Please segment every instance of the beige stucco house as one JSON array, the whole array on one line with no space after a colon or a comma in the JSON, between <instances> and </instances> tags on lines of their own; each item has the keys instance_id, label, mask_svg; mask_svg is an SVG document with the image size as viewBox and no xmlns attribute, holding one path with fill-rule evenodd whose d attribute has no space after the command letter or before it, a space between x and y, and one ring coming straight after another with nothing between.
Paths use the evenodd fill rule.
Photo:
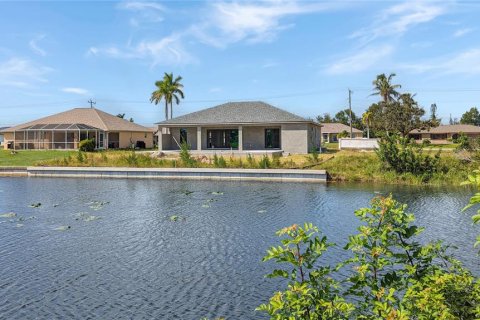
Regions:
<instances>
[{"instance_id":1,"label":"beige stucco house","mask_svg":"<svg viewBox=\"0 0 480 320\"><path fill-rule=\"evenodd\" d=\"M322 123L322 142L329 143L335 143L339 141L338 135L345 131L350 135L350 126L345 125L341 123ZM360 129L352 128L352 134L353 134L352 138L363 138L363 133Z\"/></svg>"},{"instance_id":2,"label":"beige stucco house","mask_svg":"<svg viewBox=\"0 0 480 320\"><path fill-rule=\"evenodd\" d=\"M89 139L95 139L96 149L112 149L138 147L153 148L153 140L154 130L128 121L107 113L95 108L75 108L70 110L18 125L0 131L4 138L4 149L26 150L37 149L67 149L67 150L78 149L80 140Z\"/></svg>"},{"instance_id":3,"label":"beige stucco house","mask_svg":"<svg viewBox=\"0 0 480 320\"><path fill-rule=\"evenodd\" d=\"M458 138L459 135L463 133L470 138L480 138L480 128L479 126L463 124L459 124L457 125L441 125L437 127L426 130L414 130L410 132L409 137L417 141L428 140L433 144L446 144L451 143L451 140Z\"/></svg>"},{"instance_id":4,"label":"beige stucco house","mask_svg":"<svg viewBox=\"0 0 480 320\"><path fill-rule=\"evenodd\" d=\"M247 153L256 151L269 152L278 152L296 154L306 154L315 148L320 149L320 128L319 124L273 106L263 102L231 102L181 116L158 123L158 145L160 151L168 151L179 150L181 142L186 142L193 152L205 153L226 150L234 151L236 153Z\"/></svg>"}]
</instances>

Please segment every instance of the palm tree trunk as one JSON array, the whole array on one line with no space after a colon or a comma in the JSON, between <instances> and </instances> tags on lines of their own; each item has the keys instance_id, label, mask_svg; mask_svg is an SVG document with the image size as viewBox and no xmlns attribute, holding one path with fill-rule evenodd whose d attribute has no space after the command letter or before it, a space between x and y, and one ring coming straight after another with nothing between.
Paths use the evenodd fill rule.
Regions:
<instances>
[{"instance_id":1,"label":"palm tree trunk","mask_svg":"<svg viewBox=\"0 0 480 320\"><path fill-rule=\"evenodd\" d=\"M367 125L367 139L370 139L370 132L368 122Z\"/></svg>"},{"instance_id":2,"label":"palm tree trunk","mask_svg":"<svg viewBox=\"0 0 480 320\"><path fill-rule=\"evenodd\" d=\"M171 101L170 106L170 119L174 118L173 117L173 104Z\"/></svg>"},{"instance_id":3,"label":"palm tree trunk","mask_svg":"<svg viewBox=\"0 0 480 320\"><path fill-rule=\"evenodd\" d=\"M168 103L169 102L165 101L165 120L168 120Z\"/></svg>"}]
</instances>

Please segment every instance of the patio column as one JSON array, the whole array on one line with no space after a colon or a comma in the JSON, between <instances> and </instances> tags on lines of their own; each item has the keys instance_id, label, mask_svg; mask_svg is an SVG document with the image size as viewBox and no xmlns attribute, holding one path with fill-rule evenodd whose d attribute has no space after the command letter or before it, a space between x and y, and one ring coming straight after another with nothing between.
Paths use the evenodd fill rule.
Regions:
<instances>
[{"instance_id":1,"label":"patio column","mask_svg":"<svg viewBox=\"0 0 480 320\"><path fill-rule=\"evenodd\" d=\"M243 128L242 126L238 126L238 151L243 151Z\"/></svg>"},{"instance_id":2,"label":"patio column","mask_svg":"<svg viewBox=\"0 0 480 320\"><path fill-rule=\"evenodd\" d=\"M158 132L157 130L158 142L158 150L161 151L163 150L163 128L159 128Z\"/></svg>"},{"instance_id":3,"label":"patio column","mask_svg":"<svg viewBox=\"0 0 480 320\"><path fill-rule=\"evenodd\" d=\"M197 127L197 150L200 151L202 150L202 127L198 126Z\"/></svg>"}]
</instances>

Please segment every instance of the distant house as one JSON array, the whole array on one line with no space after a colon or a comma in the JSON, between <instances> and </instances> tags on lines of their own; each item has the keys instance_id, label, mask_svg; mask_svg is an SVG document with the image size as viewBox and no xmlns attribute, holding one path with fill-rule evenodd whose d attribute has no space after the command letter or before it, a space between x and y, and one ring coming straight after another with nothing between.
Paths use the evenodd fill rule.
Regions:
<instances>
[{"instance_id":1,"label":"distant house","mask_svg":"<svg viewBox=\"0 0 480 320\"><path fill-rule=\"evenodd\" d=\"M322 142L329 143L333 143L338 142L338 135L343 132L346 131L350 136L350 126L345 125L341 123L322 123L322 129L321 127L322 135ZM363 133L360 129L352 128L353 137L351 138L361 138L363 137Z\"/></svg>"},{"instance_id":2,"label":"distant house","mask_svg":"<svg viewBox=\"0 0 480 320\"><path fill-rule=\"evenodd\" d=\"M0 127L0 146L3 146L4 140L4 133L3 135L2 130L4 130L8 128L9 127Z\"/></svg>"},{"instance_id":3,"label":"distant house","mask_svg":"<svg viewBox=\"0 0 480 320\"><path fill-rule=\"evenodd\" d=\"M256 151L265 151L303 154L320 147L320 125L316 123L263 102L231 102L181 116L158 123L158 145L160 151L179 150L181 142L186 142L194 152L220 152L225 149L239 153L246 153Z\"/></svg>"},{"instance_id":4,"label":"distant house","mask_svg":"<svg viewBox=\"0 0 480 320\"><path fill-rule=\"evenodd\" d=\"M450 143L452 139L456 139L462 133L471 138L480 138L480 127L478 126L462 124L456 125L441 125L437 127L426 130L412 130L408 136L418 141L426 140L430 140L434 144L443 144Z\"/></svg>"},{"instance_id":5,"label":"distant house","mask_svg":"<svg viewBox=\"0 0 480 320\"><path fill-rule=\"evenodd\" d=\"M15 150L28 149L78 149L80 141L86 139L94 139L97 149L111 149L136 147L153 148L153 137L154 131L150 128L145 127L128 121L107 113L95 108L75 108L70 110L11 127L0 131L4 136L4 148L17 149Z\"/></svg>"}]
</instances>

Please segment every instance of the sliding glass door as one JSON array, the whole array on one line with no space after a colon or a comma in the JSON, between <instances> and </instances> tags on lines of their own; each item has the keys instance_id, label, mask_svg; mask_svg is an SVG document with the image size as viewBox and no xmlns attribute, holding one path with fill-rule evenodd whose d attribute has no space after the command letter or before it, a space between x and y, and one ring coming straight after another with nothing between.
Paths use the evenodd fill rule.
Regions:
<instances>
[{"instance_id":1,"label":"sliding glass door","mask_svg":"<svg viewBox=\"0 0 480 320\"><path fill-rule=\"evenodd\" d=\"M239 140L238 137L238 129L212 129L207 131L207 148L212 149L218 148L223 149L238 149Z\"/></svg>"}]
</instances>

